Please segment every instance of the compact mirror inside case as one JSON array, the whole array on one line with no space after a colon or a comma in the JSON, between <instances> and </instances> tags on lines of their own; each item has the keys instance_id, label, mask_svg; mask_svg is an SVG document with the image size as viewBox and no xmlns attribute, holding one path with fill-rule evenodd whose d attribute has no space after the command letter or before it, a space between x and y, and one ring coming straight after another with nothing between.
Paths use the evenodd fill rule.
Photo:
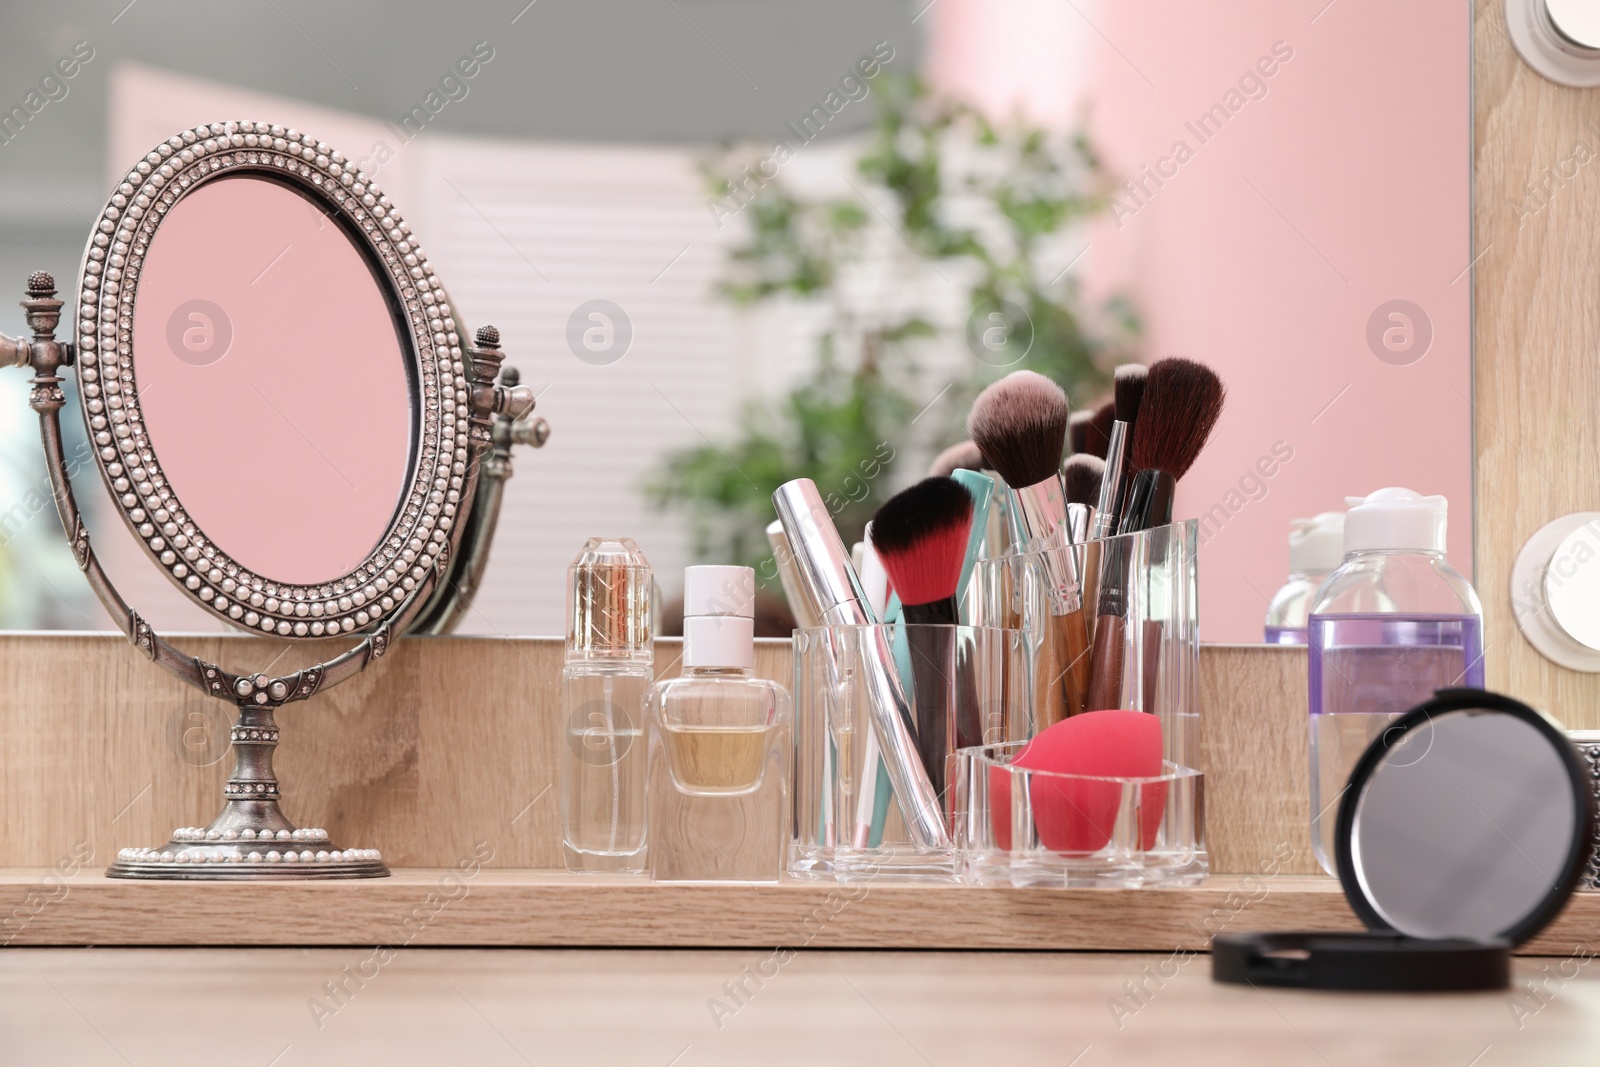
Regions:
<instances>
[{"instance_id":1,"label":"compact mirror inside case","mask_svg":"<svg viewBox=\"0 0 1600 1067\"><path fill-rule=\"evenodd\" d=\"M1402 716L1373 741L1351 775L1337 823L1337 866L1344 893L1368 932L1289 932L1219 935L1213 941L1213 978L1221 982L1328 989L1434 991L1498 989L1509 985L1511 951L1539 933L1564 908L1586 866L1595 817L1587 770L1559 726L1521 702L1478 689L1448 689Z\"/></svg>"}]
</instances>

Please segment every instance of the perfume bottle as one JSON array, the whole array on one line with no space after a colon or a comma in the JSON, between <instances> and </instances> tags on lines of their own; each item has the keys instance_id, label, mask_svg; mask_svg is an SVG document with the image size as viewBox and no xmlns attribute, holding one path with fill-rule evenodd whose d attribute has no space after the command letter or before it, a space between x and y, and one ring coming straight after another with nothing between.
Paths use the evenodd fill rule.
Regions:
<instances>
[{"instance_id":1,"label":"perfume bottle","mask_svg":"<svg viewBox=\"0 0 1600 1067\"><path fill-rule=\"evenodd\" d=\"M629 538L590 538L568 569L567 596L569 606L566 651L561 687L565 742L561 766L564 857L567 869L578 872L644 873L646 858L646 747L644 739L644 698L653 681L652 602L653 577L649 562Z\"/></svg>"},{"instance_id":2,"label":"perfume bottle","mask_svg":"<svg viewBox=\"0 0 1600 1067\"><path fill-rule=\"evenodd\" d=\"M753 634L754 570L744 566L695 566L685 570L683 676L657 683L648 694L650 873L654 880L772 882L779 878L789 837L789 770L793 713L789 693L777 683L755 677Z\"/></svg>"}]
</instances>

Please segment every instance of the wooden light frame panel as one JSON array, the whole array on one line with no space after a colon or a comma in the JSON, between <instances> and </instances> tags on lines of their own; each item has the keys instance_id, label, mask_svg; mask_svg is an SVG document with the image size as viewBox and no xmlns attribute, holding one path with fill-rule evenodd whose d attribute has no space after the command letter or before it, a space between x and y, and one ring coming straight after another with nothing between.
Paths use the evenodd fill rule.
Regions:
<instances>
[{"instance_id":1,"label":"wooden light frame panel","mask_svg":"<svg viewBox=\"0 0 1600 1067\"><path fill-rule=\"evenodd\" d=\"M1600 506L1600 310L1595 303L1600 281L1600 219L1593 206L1600 175L1600 90L1567 88L1548 81L1520 60L1508 36L1503 2L1478 3L1474 23L1474 341L1474 499L1477 586L1485 608L1486 683L1554 716L1571 729L1600 729L1600 675L1570 671L1543 658L1517 628L1511 594L1511 571L1516 555L1533 532L1554 518ZM1528 181L1539 181L1547 168L1572 170L1576 147L1586 145L1591 158L1537 210L1524 213Z\"/></svg>"}]
</instances>

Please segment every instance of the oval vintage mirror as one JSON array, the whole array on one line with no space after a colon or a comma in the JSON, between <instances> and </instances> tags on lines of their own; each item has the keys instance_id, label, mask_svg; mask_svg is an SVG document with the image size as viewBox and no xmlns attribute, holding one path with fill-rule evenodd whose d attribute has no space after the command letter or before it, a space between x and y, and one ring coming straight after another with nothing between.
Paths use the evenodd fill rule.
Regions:
<instances>
[{"instance_id":1,"label":"oval vintage mirror","mask_svg":"<svg viewBox=\"0 0 1600 1067\"><path fill-rule=\"evenodd\" d=\"M280 735L272 713L363 671L421 616L443 621L459 613L486 556L497 498L473 509L479 477L504 480L511 441L526 438L532 392L495 384L502 358L494 327L480 329L475 347L465 342L445 293L407 225L380 190L330 146L293 130L258 122L227 122L187 129L149 152L116 188L94 228L73 297L75 344L53 338L63 306L47 273L33 275L24 305L34 337L0 340L0 356L35 370L30 403L38 413L55 494L79 567L131 641L174 674L240 709L223 813L207 827L180 828L163 847L123 849L109 875L138 878L369 877L388 873L375 849L338 849L324 830L295 827L282 813L271 757ZM57 370L75 364L90 440L116 507L152 560L190 599L241 629L293 640L350 635L356 647L290 675L236 674L177 651L123 601L99 564L73 496L58 421L65 398ZM453 558L467 528L472 563Z\"/></svg>"},{"instance_id":2,"label":"oval vintage mirror","mask_svg":"<svg viewBox=\"0 0 1600 1067\"><path fill-rule=\"evenodd\" d=\"M1593 817L1588 774L1561 729L1541 714L1515 700L1476 690L1444 690L1433 700L1405 714L1368 749L1352 774L1336 835L1339 876L1354 910L1374 930L1391 930L1412 938L1521 944L1553 919L1571 894L1587 862Z\"/></svg>"},{"instance_id":3,"label":"oval vintage mirror","mask_svg":"<svg viewBox=\"0 0 1600 1067\"><path fill-rule=\"evenodd\" d=\"M113 195L86 255L79 292L79 375L97 457L123 516L158 564L203 607L249 629L302 638L352 631L388 616L427 575L453 529L466 466L466 378L459 337L441 288L407 228L384 198L315 142L275 127L244 134L220 125L178 136L149 154Z\"/></svg>"}]
</instances>

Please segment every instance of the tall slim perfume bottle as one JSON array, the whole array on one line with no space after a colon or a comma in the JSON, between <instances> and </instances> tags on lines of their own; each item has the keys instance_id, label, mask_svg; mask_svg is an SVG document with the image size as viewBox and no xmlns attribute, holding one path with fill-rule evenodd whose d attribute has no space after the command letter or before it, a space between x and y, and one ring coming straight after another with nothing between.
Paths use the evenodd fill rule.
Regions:
<instances>
[{"instance_id":1,"label":"tall slim perfume bottle","mask_svg":"<svg viewBox=\"0 0 1600 1067\"><path fill-rule=\"evenodd\" d=\"M650 727L649 798L650 869L653 880L773 882L779 879L789 838L792 713L789 693L775 682L755 677L753 634L754 570L735 566L699 566L686 569L683 676L656 683L645 700Z\"/></svg>"},{"instance_id":2,"label":"tall slim perfume bottle","mask_svg":"<svg viewBox=\"0 0 1600 1067\"><path fill-rule=\"evenodd\" d=\"M561 687L565 741L561 769L564 857L567 868L575 872L642 873L646 870L646 746L644 736L644 698L653 680L652 602L653 577L649 562L629 538L590 538L568 569L567 592L569 607L566 652Z\"/></svg>"}]
</instances>

